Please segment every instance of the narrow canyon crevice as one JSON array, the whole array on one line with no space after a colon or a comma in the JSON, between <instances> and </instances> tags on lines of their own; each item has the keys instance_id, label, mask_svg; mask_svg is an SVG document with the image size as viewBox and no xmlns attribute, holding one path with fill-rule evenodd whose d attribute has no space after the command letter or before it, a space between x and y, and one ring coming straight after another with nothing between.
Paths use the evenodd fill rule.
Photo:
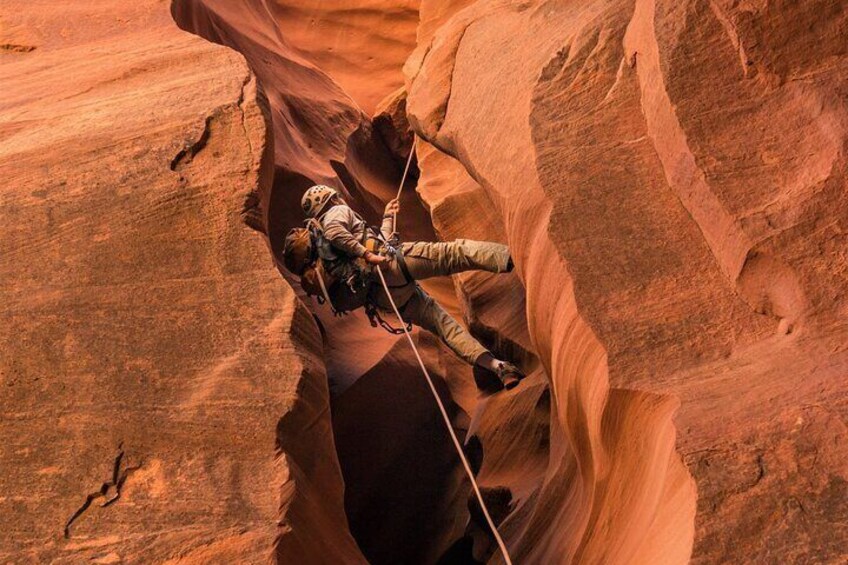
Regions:
<instances>
[{"instance_id":1,"label":"narrow canyon crevice","mask_svg":"<svg viewBox=\"0 0 848 565\"><path fill-rule=\"evenodd\" d=\"M502 563L405 339L371 327L362 311L338 318L306 296L279 259L286 230L301 223L300 194L316 182L333 186L374 225L394 193L414 142L416 158L402 195L401 232L405 241L468 238L509 243L516 269L508 274L469 273L424 281L421 286L497 355L519 363L529 374L517 389L502 392L493 376L469 368L426 332L413 333L515 564L845 563L848 558L848 402L848 200L848 6L843 0L367 0L149 0L64 4L7 0L0 9L0 179L0 382L4 432L0 447L0 560L12 562L315 563Z\"/></svg>"},{"instance_id":2,"label":"narrow canyon crevice","mask_svg":"<svg viewBox=\"0 0 848 565\"><path fill-rule=\"evenodd\" d=\"M465 534L469 489L438 413L406 343L370 326L360 311L341 319L312 303L315 318L325 337L325 366L330 380L335 443L345 483L345 508L351 530L366 558L372 563L435 562ZM299 201L304 188L321 181L341 189L347 199L374 224L386 199L396 190L412 138L404 131L398 132L387 115L380 128L351 101L329 77L303 63L284 41L258 42L254 38L267 34L275 37L276 22L268 19L259 3L235 8L224 3L206 2L175 2L172 6L173 18L186 30L241 52L256 74L270 105L273 126L276 170L270 192L257 197L266 218L266 232L274 260L281 266L279 251L285 232L302 222ZM461 435L469 420L462 407L450 401L451 392L445 382L455 362L430 336L417 336L432 374L438 378ZM403 198L405 238L435 240L429 216L415 193L418 171L413 167ZM282 534L278 557L286 563L286 537L320 536L321 524L314 513L290 516L291 532ZM294 441L304 418L289 417L280 428L281 449L299 454L288 462L295 465L307 452ZM324 91L334 92L343 104L315 109L308 102ZM390 150L385 139L392 136L407 139ZM299 481L316 481L301 473ZM301 318L300 323L310 324L314 321ZM298 292L298 281L289 279Z\"/></svg>"},{"instance_id":3,"label":"narrow canyon crevice","mask_svg":"<svg viewBox=\"0 0 848 565\"><path fill-rule=\"evenodd\" d=\"M405 343L370 327L360 314L337 320L314 308L325 338L325 361L331 382L334 435L345 484L345 505L352 534L371 563L415 562L434 563L443 558L473 563L472 553L482 560L495 549L480 516L438 413ZM352 105L338 114L350 121L325 123L323 114L312 116L318 123L308 123L304 109L277 89L302 90L301 96L312 95L321 88L337 88L311 69L299 85L294 74L285 72L286 44L257 46L243 27L243 13L212 3L174 3L173 13L180 27L243 52L271 103L276 159L275 179L271 193L258 199L268 203L268 237L276 259L282 234L300 221L299 199L303 189L314 182L327 182L342 189L351 201L373 219L398 182L405 153L411 149L405 113L405 97L387 99L374 121ZM437 376L460 436L476 437L476 458L481 468L480 482L500 518L532 496L547 460L550 403L542 401L548 390L539 370L521 397L480 399L472 371L439 346L433 336L417 334L431 373ZM468 318L481 339L496 352L538 368L528 337L524 317L523 286L514 274L500 281L491 276L469 275L458 288L448 280L425 283L427 290L455 315ZM435 240L429 198L420 199L414 188L420 173L415 165L404 193L403 235L407 239ZM504 241L500 218L492 214L460 234L454 225L439 235L443 238L472 237ZM323 153L331 157L322 166L304 167L302 154ZM516 461L508 445L523 441L526 432L533 441ZM485 416L500 410L510 413L499 421ZM438 160L429 162L429 172L438 175ZM509 433L496 433L500 425L511 422ZM440 166L455 167L459 164L445 157ZM274 58L279 66L266 67L260 62ZM438 157L422 145L419 155ZM484 195L479 204L491 209ZM428 187L432 191L434 175L429 176Z\"/></svg>"},{"instance_id":4,"label":"narrow canyon crevice","mask_svg":"<svg viewBox=\"0 0 848 565\"><path fill-rule=\"evenodd\" d=\"M517 270L507 277L467 274L422 285L497 353L522 362L530 376L515 393L480 394L488 386L423 332L416 337L451 409L454 426L470 439L480 482L503 519L501 529L516 562L684 563L693 555L735 555L734 550L710 545L713 534L696 530L695 512L705 512L695 484L707 472L692 453L727 440L696 420L714 382L689 376L713 371L728 384L740 364L790 390L792 378L769 364L748 363L766 348L776 356L796 354L795 366L810 372L806 336L795 324L816 329L836 322L806 317L821 310L823 301L803 287L815 270L800 248L781 256L781 234L799 226L789 194L814 188L816 206L833 198L838 173L835 137L823 139L821 156L796 161L780 174L787 187L776 202L734 201L740 186L727 184L712 155L730 150L710 146L697 107L686 108L686 73L676 50L701 40L691 22L699 21L711 44L727 40L728 17L719 5L677 8L666 2L460 2L444 5L422 0L416 17L407 10L390 13L390 25L372 29L372 12L343 11L362 25L352 32L326 3L296 9L285 2L248 2L237 7L219 0L184 0L171 4L179 26L243 53L267 95L272 114L276 170L271 192L258 198L267 205L267 233L277 266L282 235L300 221L299 196L313 182L334 185L373 222L395 190L413 131L418 135L416 166L404 193L403 235L407 240L463 237L507 242L513 249ZM348 525L365 558L373 563L499 560L468 499L467 487L405 344L368 326L361 313L338 320L311 304L324 338L324 360L332 392L333 433L343 477ZM721 55L736 70L745 36L737 33ZM776 86L764 70L765 83L739 87L767 99ZM356 73L374 65L381 68L371 89ZM396 46L380 56L361 47L371 40ZM748 441L768 441L776 432L763 424ZM353 37L349 60L332 50ZM659 15L685 23L666 29L656 24ZM754 398L744 395L730 413L741 414ZM763 134L764 154L777 150L771 136ZM800 95L791 85L776 104ZM839 106L830 100L827 115L837 115ZM811 131L824 130L813 115ZM767 165L763 178L779 175ZM709 517L706 528L721 528Z\"/></svg>"},{"instance_id":5,"label":"narrow canyon crevice","mask_svg":"<svg viewBox=\"0 0 848 565\"><path fill-rule=\"evenodd\" d=\"M449 116L444 101L435 128L417 127L436 144L418 143L418 171L413 172L404 205L404 234L407 239L468 237L509 242L516 247L520 275L503 278L474 274L423 284L448 310L469 320L473 330L496 352L523 362L532 372L518 395L479 396L471 370L443 352L429 335L418 335L434 374L440 376L446 398L453 398L455 426L476 440L480 456L479 480L506 519L504 529L518 560L594 560L593 555L625 560L635 553L653 525L663 503L687 477L677 457L673 457L674 434L670 419L676 404L660 397L607 390L605 351L576 311L576 303L565 294L555 305L525 303L524 283L534 297L546 292L537 286L548 280L570 281L568 271L550 258L557 255L543 231L548 222L528 219L523 235L536 242L532 257L524 254L524 239L506 229L502 216L505 204L485 180L471 177L465 169L474 162L457 154L455 145L438 141L439 128ZM414 562L431 563L439 560L490 556L493 548L472 507L469 522L468 491L433 406L402 342L374 332L357 316L338 321L315 309L325 337L326 364L335 395L332 402L334 434L345 483L345 506L352 534L371 563ZM404 137L406 101L402 93L382 104L394 113L381 119L381 132L375 133L372 119L340 92L337 97L348 104L332 110L344 120L330 120L319 111L310 116L300 101L322 89L339 91L332 77L299 64L282 34L275 45L257 44L246 24L280 32L276 21L245 21L245 12L209 1L174 3L174 17L182 27L242 52L256 73L272 104L277 169L269 203L269 238L276 257L281 235L299 221L298 202L303 189L314 182L327 182L342 189L353 203L373 216L390 193L404 155L391 154L385 137ZM457 58L474 13L448 46L430 50L422 61ZM628 512L613 511L621 481L641 484ZM570 319L580 330L558 337L556 326L539 326L539 306L548 312L544 320ZM548 504L557 504L559 517L572 533L563 537L552 532ZM691 543L691 516L681 539L681 558ZM634 442L653 447L656 455L626 450ZM527 328L524 311L535 312L536 323ZM432 122L414 112L413 126ZM450 70L444 100L450 95L454 72ZM532 264L546 269L544 276L532 275ZM527 545L533 539L548 539L544 545ZM608 545L618 536L619 553ZM644 517L644 525L635 528L637 515ZM537 438L525 447L516 447L528 438ZM457 161L435 146L459 156Z\"/></svg>"}]
</instances>

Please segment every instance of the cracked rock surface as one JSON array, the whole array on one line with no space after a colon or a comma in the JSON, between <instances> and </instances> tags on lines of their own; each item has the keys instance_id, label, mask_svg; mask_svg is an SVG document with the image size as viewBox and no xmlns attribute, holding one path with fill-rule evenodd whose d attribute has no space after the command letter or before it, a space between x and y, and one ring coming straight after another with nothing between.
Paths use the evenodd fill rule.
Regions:
<instances>
[{"instance_id":1,"label":"cracked rock surface","mask_svg":"<svg viewBox=\"0 0 848 565\"><path fill-rule=\"evenodd\" d=\"M342 485L327 413L327 388L317 326L275 270L265 237L245 224L267 232L266 203L273 173L268 107L241 55L178 30L163 2L97 2L57 6L53 3L11 1L0 5L0 43L11 43L0 56L0 334L0 561L47 563L266 562L275 549L293 556L313 554L318 543L337 562L355 562L358 554L341 508ZM298 524L322 525L319 540Z\"/></svg>"}]
</instances>

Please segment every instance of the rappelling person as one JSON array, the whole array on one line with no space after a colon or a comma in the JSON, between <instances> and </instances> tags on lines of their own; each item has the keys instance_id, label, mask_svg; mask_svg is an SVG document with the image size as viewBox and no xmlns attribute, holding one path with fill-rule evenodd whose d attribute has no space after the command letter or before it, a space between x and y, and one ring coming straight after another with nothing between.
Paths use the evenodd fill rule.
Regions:
<instances>
[{"instance_id":1,"label":"rappelling person","mask_svg":"<svg viewBox=\"0 0 848 565\"><path fill-rule=\"evenodd\" d=\"M507 390L517 386L524 375L515 365L497 358L474 338L418 285L416 281L473 270L481 270L496 273L510 272L514 267L508 247L502 244L460 239L448 242L412 242L398 243L394 227L395 218L400 209L398 200L393 200L386 205L380 230L369 227L359 214L349 207L334 188L318 184L306 190L301 202L303 210L308 219L306 227L292 229L285 239L284 258L287 269L301 277L301 284L307 293L317 297L320 303L328 303L337 315L363 306L373 326L379 325L393 333L402 333L403 329L394 328L382 318L381 313L391 313L391 304L373 269L381 269L392 296L405 321L427 330L435 335L454 352L468 363L495 373Z\"/></svg>"}]
</instances>

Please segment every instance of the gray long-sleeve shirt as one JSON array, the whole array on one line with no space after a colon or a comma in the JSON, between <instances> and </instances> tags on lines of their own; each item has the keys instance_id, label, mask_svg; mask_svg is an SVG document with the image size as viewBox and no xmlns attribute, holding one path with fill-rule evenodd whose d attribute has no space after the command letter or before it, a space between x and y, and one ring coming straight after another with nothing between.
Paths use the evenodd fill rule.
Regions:
<instances>
[{"instance_id":1,"label":"gray long-sleeve shirt","mask_svg":"<svg viewBox=\"0 0 848 565\"><path fill-rule=\"evenodd\" d=\"M320 219L324 232L324 236L335 248L352 257L362 257L366 251L364 243L370 231L365 221L348 206L342 204L331 207ZM391 236L392 226L392 220L391 215L383 218L381 229L382 236L387 239Z\"/></svg>"}]
</instances>

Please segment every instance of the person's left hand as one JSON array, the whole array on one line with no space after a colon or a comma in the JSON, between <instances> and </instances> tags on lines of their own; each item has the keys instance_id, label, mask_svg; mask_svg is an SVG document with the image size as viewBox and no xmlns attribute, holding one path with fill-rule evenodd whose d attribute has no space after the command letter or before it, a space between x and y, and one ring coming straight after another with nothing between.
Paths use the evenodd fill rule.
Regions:
<instances>
[{"instance_id":1,"label":"person's left hand","mask_svg":"<svg viewBox=\"0 0 848 565\"><path fill-rule=\"evenodd\" d=\"M400 209L400 204L398 199L393 199L387 203L384 213L384 217L392 216L397 214Z\"/></svg>"},{"instance_id":2,"label":"person's left hand","mask_svg":"<svg viewBox=\"0 0 848 565\"><path fill-rule=\"evenodd\" d=\"M369 264L374 265L384 266L389 260L389 258L385 256L376 254L369 251L366 251L362 258Z\"/></svg>"}]
</instances>

